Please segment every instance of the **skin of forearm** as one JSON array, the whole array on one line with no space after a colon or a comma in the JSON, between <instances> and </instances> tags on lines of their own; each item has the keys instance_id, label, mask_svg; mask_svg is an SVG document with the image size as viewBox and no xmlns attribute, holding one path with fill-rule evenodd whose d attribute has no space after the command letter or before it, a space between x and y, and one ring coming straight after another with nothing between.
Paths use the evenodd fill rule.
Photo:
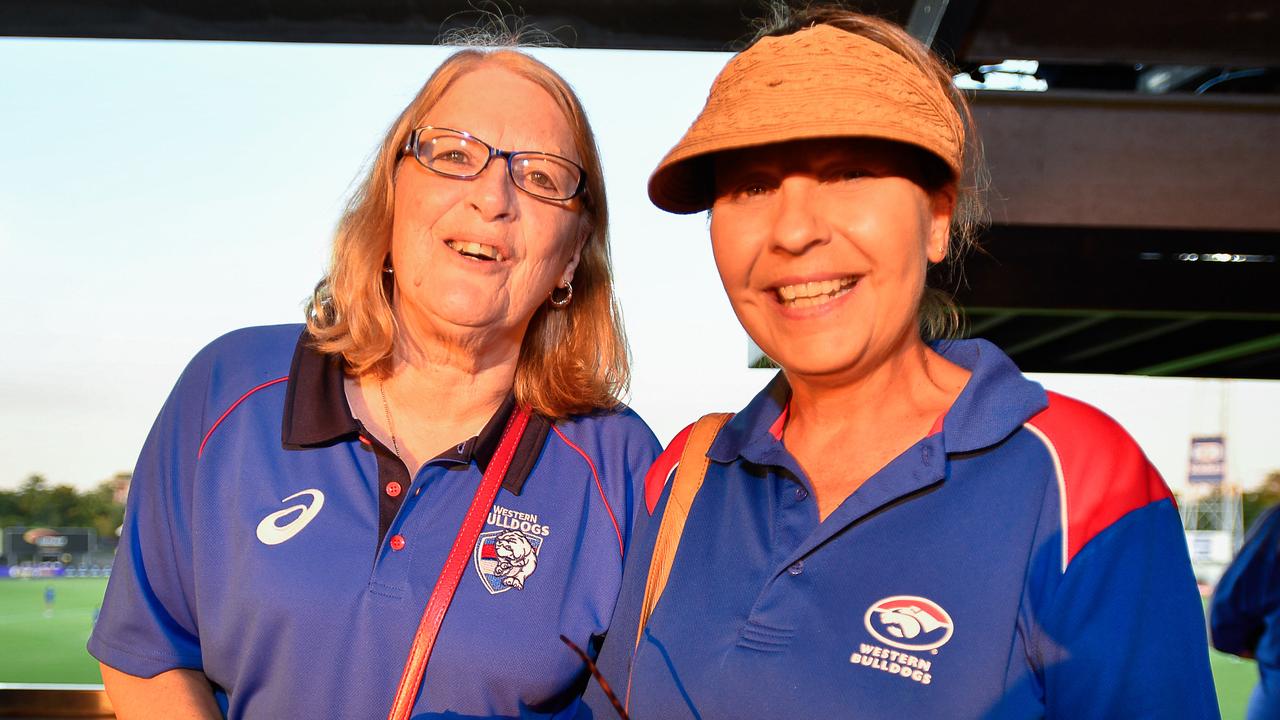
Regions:
<instances>
[{"instance_id":1,"label":"skin of forearm","mask_svg":"<svg viewBox=\"0 0 1280 720\"><path fill-rule=\"evenodd\" d=\"M177 669L164 672L150 678L141 678L119 671L104 664L100 666L106 691L119 720L143 720L162 717L174 720L218 720L222 717L208 680L199 670Z\"/></svg>"}]
</instances>

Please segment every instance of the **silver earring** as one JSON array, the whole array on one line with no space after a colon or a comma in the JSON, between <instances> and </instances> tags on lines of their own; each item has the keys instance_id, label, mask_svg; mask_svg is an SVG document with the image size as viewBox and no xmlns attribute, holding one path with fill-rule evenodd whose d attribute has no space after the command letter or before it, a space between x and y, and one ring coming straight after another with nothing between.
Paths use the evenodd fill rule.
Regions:
<instances>
[{"instance_id":1,"label":"silver earring","mask_svg":"<svg viewBox=\"0 0 1280 720\"><path fill-rule=\"evenodd\" d=\"M571 282L566 281L562 287L556 289L562 289L566 291L565 295L558 300L556 297L555 288L550 295L550 303L557 308L563 308L569 305L573 296L573 290Z\"/></svg>"}]
</instances>

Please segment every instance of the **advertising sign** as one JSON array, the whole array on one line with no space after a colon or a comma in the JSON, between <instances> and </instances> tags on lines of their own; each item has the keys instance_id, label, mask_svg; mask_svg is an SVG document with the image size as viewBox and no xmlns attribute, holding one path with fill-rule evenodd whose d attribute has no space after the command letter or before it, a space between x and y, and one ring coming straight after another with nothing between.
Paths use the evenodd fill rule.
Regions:
<instances>
[{"instance_id":1,"label":"advertising sign","mask_svg":"<svg viewBox=\"0 0 1280 720\"><path fill-rule=\"evenodd\" d=\"M1198 531L1186 531L1189 554L1194 565L1211 564L1225 565L1231 562L1234 553L1231 534L1225 531L1202 530Z\"/></svg>"},{"instance_id":2,"label":"advertising sign","mask_svg":"<svg viewBox=\"0 0 1280 720\"><path fill-rule=\"evenodd\" d=\"M1193 437L1191 440L1188 481L1192 483L1222 484L1225 477L1225 464L1226 458L1224 437Z\"/></svg>"}]
</instances>

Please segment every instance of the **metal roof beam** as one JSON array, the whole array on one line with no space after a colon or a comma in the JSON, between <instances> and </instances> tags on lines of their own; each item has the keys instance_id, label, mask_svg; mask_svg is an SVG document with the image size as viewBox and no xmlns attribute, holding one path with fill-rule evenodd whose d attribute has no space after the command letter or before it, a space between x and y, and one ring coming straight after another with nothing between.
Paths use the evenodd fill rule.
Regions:
<instances>
[{"instance_id":1,"label":"metal roof beam","mask_svg":"<svg viewBox=\"0 0 1280 720\"><path fill-rule=\"evenodd\" d=\"M1111 319L1114 315L1110 313L1099 313L1095 315L1078 319L1072 322L1062 324L1055 328L1024 341L1004 348L1005 352L1012 357L1076 333Z\"/></svg>"},{"instance_id":2,"label":"metal roof beam","mask_svg":"<svg viewBox=\"0 0 1280 720\"><path fill-rule=\"evenodd\" d=\"M927 46L931 46L946 12L949 0L916 0L913 6L905 27L907 32Z\"/></svg>"},{"instance_id":3,"label":"metal roof beam","mask_svg":"<svg viewBox=\"0 0 1280 720\"><path fill-rule=\"evenodd\" d=\"M1280 334L1273 334L1233 345L1216 349L1134 370L1131 374L1161 376L1184 374L1190 370L1212 364L1231 360L1275 349L1280 347Z\"/></svg>"},{"instance_id":4,"label":"metal roof beam","mask_svg":"<svg viewBox=\"0 0 1280 720\"><path fill-rule=\"evenodd\" d=\"M1129 334L1106 343L1101 343L1066 356L1061 359L1062 364L1070 364L1093 358L1140 343L1144 343L1174 332L1180 331L1205 321L1209 316L1197 316L1176 321L1168 322L1143 331Z\"/></svg>"}]
</instances>

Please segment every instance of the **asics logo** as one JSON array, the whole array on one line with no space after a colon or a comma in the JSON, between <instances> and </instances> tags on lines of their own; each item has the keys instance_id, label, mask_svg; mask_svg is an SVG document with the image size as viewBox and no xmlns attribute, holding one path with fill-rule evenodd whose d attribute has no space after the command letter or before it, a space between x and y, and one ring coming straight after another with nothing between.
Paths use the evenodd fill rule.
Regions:
<instances>
[{"instance_id":1,"label":"asics logo","mask_svg":"<svg viewBox=\"0 0 1280 720\"><path fill-rule=\"evenodd\" d=\"M290 539L302 530L322 509L325 497L321 491L313 489L306 489L285 498L280 502L284 503L304 495L310 496L311 504L297 504L272 513L263 518L256 528L256 536L265 545L277 545ZM295 513L299 513L295 518L283 525L277 525L276 521Z\"/></svg>"}]
</instances>

